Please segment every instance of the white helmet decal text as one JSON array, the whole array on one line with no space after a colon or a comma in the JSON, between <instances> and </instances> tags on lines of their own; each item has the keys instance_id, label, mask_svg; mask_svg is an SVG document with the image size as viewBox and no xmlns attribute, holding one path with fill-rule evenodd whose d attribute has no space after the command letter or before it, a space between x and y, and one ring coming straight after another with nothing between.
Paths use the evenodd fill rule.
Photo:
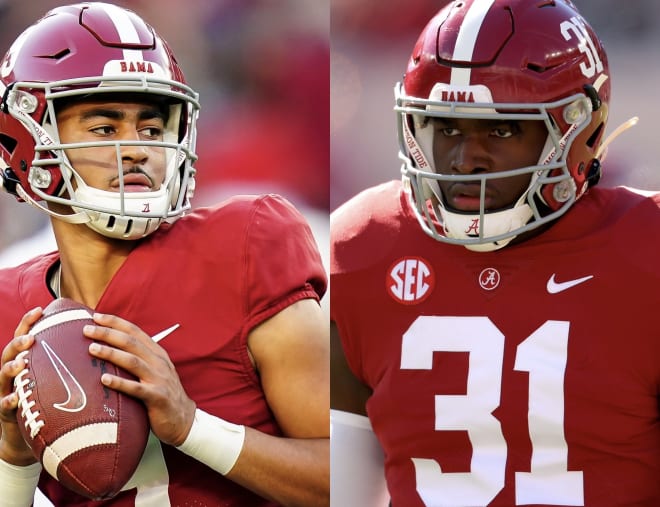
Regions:
<instances>
[{"instance_id":1,"label":"white helmet decal text","mask_svg":"<svg viewBox=\"0 0 660 507\"><path fill-rule=\"evenodd\" d=\"M598 73L602 73L604 68L603 63L598 54L596 47L585 26L582 20L575 16L568 20L563 22L560 26L561 32L565 40L569 41L575 37L578 42L578 50L586 56L587 62L580 63L579 67L582 73L586 78L591 79Z\"/></svg>"}]
</instances>

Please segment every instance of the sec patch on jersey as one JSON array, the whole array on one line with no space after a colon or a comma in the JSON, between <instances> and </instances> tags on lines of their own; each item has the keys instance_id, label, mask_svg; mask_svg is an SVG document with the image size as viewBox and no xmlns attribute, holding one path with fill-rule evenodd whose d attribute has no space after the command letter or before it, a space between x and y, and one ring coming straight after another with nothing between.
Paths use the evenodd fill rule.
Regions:
<instances>
[{"instance_id":1,"label":"sec patch on jersey","mask_svg":"<svg viewBox=\"0 0 660 507\"><path fill-rule=\"evenodd\" d=\"M43 315L30 330L36 341L29 350L22 353L27 360L26 368L15 378L15 389L19 397L18 419L20 431L47 472L71 490L91 499L103 499L115 496L127 482L136 470L145 448L149 431L149 425L145 407L140 401L103 386L100 379L104 372L127 378L133 378L130 374L105 361L101 361L89 355L88 348L91 340L83 335L83 326L92 323L92 309L68 299L57 299L45 308Z\"/></svg>"}]
</instances>

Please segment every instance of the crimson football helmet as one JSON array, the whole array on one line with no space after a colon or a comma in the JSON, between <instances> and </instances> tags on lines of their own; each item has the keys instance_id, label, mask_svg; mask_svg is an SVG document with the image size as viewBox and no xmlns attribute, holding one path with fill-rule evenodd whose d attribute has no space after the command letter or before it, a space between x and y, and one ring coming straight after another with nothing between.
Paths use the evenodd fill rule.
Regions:
<instances>
[{"instance_id":1,"label":"crimson football helmet","mask_svg":"<svg viewBox=\"0 0 660 507\"><path fill-rule=\"evenodd\" d=\"M472 250L489 251L503 247L520 234L548 223L563 215L587 189L598 182L610 93L610 78L607 57L599 39L571 2L566 0L462 0L451 2L434 16L422 32L414 48L402 83L397 84L395 90L402 177L418 219L424 231L439 241L463 245ZM500 172L476 172L472 174L438 174L434 168L432 117L543 121L548 129L547 141L537 165ZM484 203L488 179L520 175L530 174L529 186L512 206L506 209L487 209ZM472 213L451 209L442 195L438 181L460 181L480 182L480 209Z\"/></svg>"},{"instance_id":2,"label":"crimson football helmet","mask_svg":"<svg viewBox=\"0 0 660 507\"><path fill-rule=\"evenodd\" d=\"M194 186L196 124L199 112L198 94L186 84L182 72L169 46L152 28L133 12L108 3L89 2L55 8L20 35L0 62L0 155L3 161L2 184L7 191L54 216L72 223L84 223L105 236L124 239L136 239L150 234L165 220L180 216L189 208ZM56 113L57 102L97 98L104 100L113 94L140 101L140 97L156 102L168 111L164 134L161 141L113 141L62 144L59 137ZM165 150L167 163L166 177L159 189L147 192L124 192L121 147L127 145L153 145ZM120 192L104 191L88 186L69 161L65 150L112 145L116 153ZM72 214L55 213L43 201L71 206Z\"/></svg>"}]
</instances>

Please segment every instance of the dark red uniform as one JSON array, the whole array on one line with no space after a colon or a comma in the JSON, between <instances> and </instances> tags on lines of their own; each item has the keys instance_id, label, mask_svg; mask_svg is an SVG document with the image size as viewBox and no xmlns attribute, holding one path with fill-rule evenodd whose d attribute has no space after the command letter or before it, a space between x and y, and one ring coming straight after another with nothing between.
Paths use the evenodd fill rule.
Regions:
<instances>
[{"instance_id":1,"label":"dark red uniform","mask_svg":"<svg viewBox=\"0 0 660 507\"><path fill-rule=\"evenodd\" d=\"M582 505L593 507L654 507L660 505L660 312L659 308L660 196L643 196L626 189L593 189L548 230L534 238L495 252L480 253L433 240L420 229L399 183L388 183L361 193L334 213L332 221L331 313L341 335L348 362L355 375L374 391L366 406L374 430L384 449L386 474L393 507L449 506Z\"/></svg>"},{"instance_id":2,"label":"dark red uniform","mask_svg":"<svg viewBox=\"0 0 660 507\"><path fill-rule=\"evenodd\" d=\"M111 282L96 308L99 312L117 315L134 323L152 336L176 324L178 328L158 343L167 351L176 368L186 392L200 408L213 415L275 435L282 434L268 406L247 350L247 335L257 325L297 301L306 298L320 299L326 288L326 278L312 233L301 215L289 204L277 196L235 198L217 207L199 210L159 230L140 243L131 253ZM106 504L116 506L263 506L272 505L174 448L153 440L130 486L135 486ZM7 343L23 314L34 306L46 306L53 298L47 287L46 273L58 259L58 253L53 253L0 273L0 334ZM44 472L39 486L56 505L99 505L67 491Z\"/></svg>"}]
</instances>

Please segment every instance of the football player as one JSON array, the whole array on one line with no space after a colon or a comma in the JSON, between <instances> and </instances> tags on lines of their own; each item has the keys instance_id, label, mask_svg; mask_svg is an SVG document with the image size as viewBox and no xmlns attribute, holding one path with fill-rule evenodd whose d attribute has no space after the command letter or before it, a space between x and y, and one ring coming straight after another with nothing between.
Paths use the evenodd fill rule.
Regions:
<instances>
[{"instance_id":1,"label":"football player","mask_svg":"<svg viewBox=\"0 0 660 507\"><path fill-rule=\"evenodd\" d=\"M597 187L608 140L604 138L610 102L611 77L606 54L595 32L569 1L463 0L451 2L430 20L415 45L402 81L395 89L402 178L363 191L333 212L331 223L331 316L332 498L352 506L351 498L373 497L372 505L400 507L510 506L519 505L619 507L660 505L660 315L656 308L660 274L657 258L660 247L660 195L623 188ZM351 474L334 475L345 466L364 472Z\"/></svg>"},{"instance_id":2,"label":"football player","mask_svg":"<svg viewBox=\"0 0 660 507\"><path fill-rule=\"evenodd\" d=\"M138 378L135 382L104 374L103 384L144 401L153 433L140 466L122 492L106 504L119 506L216 505L230 506L321 505L329 504L329 331L318 302L326 290L326 278L310 227L292 205L277 195L237 196L214 207L188 212L193 191L198 96L188 85L168 45L135 13L110 4L93 2L55 8L18 37L0 64L0 154L4 163L1 183L7 192L49 214L59 250L0 272L0 347L2 351L0 375L0 504L30 506L37 486L56 505L99 505L66 490L44 471L18 433L13 379L26 365L14 358L34 342L27 332L53 298L71 298L96 310L95 323L87 332L91 356L120 365Z\"/></svg>"}]
</instances>

